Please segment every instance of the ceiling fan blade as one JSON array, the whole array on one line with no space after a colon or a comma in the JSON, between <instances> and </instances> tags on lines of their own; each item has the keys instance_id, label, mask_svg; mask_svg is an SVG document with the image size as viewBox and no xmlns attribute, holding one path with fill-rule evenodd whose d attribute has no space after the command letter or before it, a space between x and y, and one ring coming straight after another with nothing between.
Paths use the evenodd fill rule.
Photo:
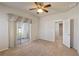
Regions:
<instances>
[{"instance_id":1,"label":"ceiling fan blade","mask_svg":"<svg viewBox=\"0 0 79 59\"><path fill-rule=\"evenodd\" d=\"M51 4L48 4L44 6L44 8L51 7Z\"/></svg>"},{"instance_id":2,"label":"ceiling fan blade","mask_svg":"<svg viewBox=\"0 0 79 59\"><path fill-rule=\"evenodd\" d=\"M35 10L37 8L30 8L32 9L28 9L31 10Z\"/></svg>"},{"instance_id":3,"label":"ceiling fan blade","mask_svg":"<svg viewBox=\"0 0 79 59\"><path fill-rule=\"evenodd\" d=\"M43 11L48 12L48 10L44 9L43 10Z\"/></svg>"},{"instance_id":4,"label":"ceiling fan blade","mask_svg":"<svg viewBox=\"0 0 79 59\"><path fill-rule=\"evenodd\" d=\"M38 2L34 2L37 7L38 9L39 7L40 6Z\"/></svg>"},{"instance_id":5,"label":"ceiling fan blade","mask_svg":"<svg viewBox=\"0 0 79 59\"><path fill-rule=\"evenodd\" d=\"M43 2L39 2L39 5L42 6L43 6Z\"/></svg>"},{"instance_id":6,"label":"ceiling fan blade","mask_svg":"<svg viewBox=\"0 0 79 59\"><path fill-rule=\"evenodd\" d=\"M37 4L39 3L35 2L36 5L39 5Z\"/></svg>"}]
</instances>

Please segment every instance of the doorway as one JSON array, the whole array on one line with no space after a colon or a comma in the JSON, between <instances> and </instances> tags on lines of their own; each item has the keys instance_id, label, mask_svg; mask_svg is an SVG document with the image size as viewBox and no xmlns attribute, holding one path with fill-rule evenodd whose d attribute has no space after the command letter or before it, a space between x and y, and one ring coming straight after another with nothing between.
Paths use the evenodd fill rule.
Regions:
<instances>
[{"instance_id":1,"label":"doorway","mask_svg":"<svg viewBox=\"0 0 79 59\"><path fill-rule=\"evenodd\" d=\"M63 40L63 23L59 23L59 37L61 43Z\"/></svg>"},{"instance_id":2,"label":"doorway","mask_svg":"<svg viewBox=\"0 0 79 59\"><path fill-rule=\"evenodd\" d=\"M72 18L70 21L70 48L73 48L74 38L74 20Z\"/></svg>"},{"instance_id":3,"label":"doorway","mask_svg":"<svg viewBox=\"0 0 79 59\"><path fill-rule=\"evenodd\" d=\"M64 20L63 25L63 43L66 47L71 48L73 48L74 36L74 20L72 19L66 19L68 20Z\"/></svg>"},{"instance_id":4,"label":"doorway","mask_svg":"<svg viewBox=\"0 0 79 59\"><path fill-rule=\"evenodd\" d=\"M63 22L62 21L60 22L61 21L55 23L55 41L59 43L62 43L63 41Z\"/></svg>"}]
</instances>

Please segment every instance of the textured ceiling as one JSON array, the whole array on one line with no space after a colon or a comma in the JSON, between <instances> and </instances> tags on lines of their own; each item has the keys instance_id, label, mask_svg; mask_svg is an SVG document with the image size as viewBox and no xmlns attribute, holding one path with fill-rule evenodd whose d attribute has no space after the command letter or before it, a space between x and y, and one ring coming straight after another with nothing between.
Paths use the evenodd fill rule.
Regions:
<instances>
[{"instance_id":1,"label":"textured ceiling","mask_svg":"<svg viewBox=\"0 0 79 59\"><path fill-rule=\"evenodd\" d=\"M40 16L40 17L43 16L53 14L55 14L68 11L72 9L73 8L79 4L77 2L44 2L44 4L49 4L50 3L52 6L48 8L49 13L48 11L48 13L42 12L44 13L38 14L37 15L36 10L28 10L33 7L34 3L32 2L3 2L5 3L1 3L7 6L11 7L22 10L27 11L33 14L33 15Z\"/></svg>"}]
</instances>

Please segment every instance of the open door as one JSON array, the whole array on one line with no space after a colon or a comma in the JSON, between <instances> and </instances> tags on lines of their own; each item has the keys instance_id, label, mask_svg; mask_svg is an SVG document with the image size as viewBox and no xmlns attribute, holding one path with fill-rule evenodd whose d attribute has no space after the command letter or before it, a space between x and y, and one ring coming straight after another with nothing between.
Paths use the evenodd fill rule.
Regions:
<instances>
[{"instance_id":1,"label":"open door","mask_svg":"<svg viewBox=\"0 0 79 59\"><path fill-rule=\"evenodd\" d=\"M69 48L70 48L70 20L64 20L63 23L63 44Z\"/></svg>"}]
</instances>

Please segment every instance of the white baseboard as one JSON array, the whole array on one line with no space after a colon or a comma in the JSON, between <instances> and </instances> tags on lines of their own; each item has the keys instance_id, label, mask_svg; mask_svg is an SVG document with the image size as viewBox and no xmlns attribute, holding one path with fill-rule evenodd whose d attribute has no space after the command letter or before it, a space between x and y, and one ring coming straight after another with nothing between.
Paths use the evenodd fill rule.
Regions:
<instances>
[{"instance_id":1,"label":"white baseboard","mask_svg":"<svg viewBox=\"0 0 79 59\"><path fill-rule=\"evenodd\" d=\"M51 41L49 42L54 42L54 40L47 39L39 38L42 40Z\"/></svg>"},{"instance_id":2,"label":"white baseboard","mask_svg":"<svg viewBox=\"0 0 79 59\"><path fill-rule=\"evenodd\" d=\"M9 48L4 48L6 49L1 49L0 52L7 50Z\"/></svg>"}]
</instances>

